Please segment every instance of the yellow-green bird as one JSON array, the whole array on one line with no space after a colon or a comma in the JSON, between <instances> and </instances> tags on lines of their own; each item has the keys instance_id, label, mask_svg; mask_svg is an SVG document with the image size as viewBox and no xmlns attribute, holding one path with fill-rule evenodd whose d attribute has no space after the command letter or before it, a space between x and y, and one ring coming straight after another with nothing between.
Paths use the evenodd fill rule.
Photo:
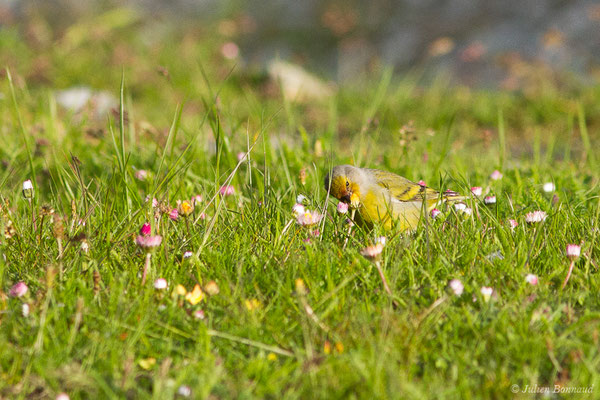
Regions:
<instances>
[{"instance_id":1,"label":"yellow-green bird","mask_svg":"<svg viewBox=\"0 0 600 400\"><path fill-rule=\"evenodd\" d=\"M358 211L363 222L368 226L372 227L374 223L380 224L389 231L396 222L401 231L410 231L416 228L423 210L430 211L441 201L461 201L463 197L454 192L448 191L441 195L435 190L413 182L403 177L386 171L356 167L349 165L340 165L334 167L325 179L325 188L330 194Z\"/></svg>"}]
</instances>

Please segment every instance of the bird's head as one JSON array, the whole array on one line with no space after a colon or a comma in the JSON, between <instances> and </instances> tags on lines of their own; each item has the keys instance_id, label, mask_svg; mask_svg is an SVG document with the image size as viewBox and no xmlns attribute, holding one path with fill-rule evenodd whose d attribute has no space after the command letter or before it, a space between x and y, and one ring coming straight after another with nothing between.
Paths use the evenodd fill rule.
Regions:
<instances>
[{"instance_id":1,"label":"bird's head","mask_svg":"<svg viewBox=\"0 0 600 400\"><path fill-rule=\"evenodd\" d=\"M325 189L332 195L339 200L350 205L355 208L359 206L360 202L361 184L364 180L362 171L356 167L348 165L343 165L339 166L335 166L330 173L325 178Z\"/></svg>"}]
</instances>

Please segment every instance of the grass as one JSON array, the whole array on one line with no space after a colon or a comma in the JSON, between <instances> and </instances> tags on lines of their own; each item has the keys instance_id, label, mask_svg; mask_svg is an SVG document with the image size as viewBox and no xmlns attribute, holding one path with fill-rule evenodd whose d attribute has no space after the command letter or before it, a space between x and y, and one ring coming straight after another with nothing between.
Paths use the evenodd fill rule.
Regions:
<instances>
[{"instance_id":1,"label":"grass","mask_svg":"<svg viewBox=\"0 0 600 400\"><path fill-rule=\"evenodd\" d=\"M0 244L0 396L7 398L46 398L65 391L72 398L173 398L182 385L190 387L193 398L530 398L524 387L600 387L598 270L600 201L596 161L600 120L598 86L583 87L543 75L517 92L450 87L441 79L423 87L416 73L399 79L386 72L341 88L326 101L286 102L275 84L251 69L221 58L218 48L225 38L212 36L210 28L161 33L153 38L134 14L114 11L71 28L61 37L35 41L14 26L0 32L1 62L8 67L0 87L2 228L14 230ZM392 171L442 190L449 187L467 195L471 186L481 186L498 197L494 206L472 199L473 216L467 218L448 207L440 219L424 221L414 234L388 233L381 264L394 296L385 295L376 267L359 253L384 232L353 229L345 248L348 227L321 185L331 165L350 163ZM119 100L115 111L95 117L93 106L75 114L59 107L53 90L82 84L112 92ZM145 221L164 237L153 256L147 284L140 284L145 254L133 241ZM301 193L310 209L328 209L318 237L296 223L291 208ZM220 290L194 306L173 294L176 285L208 287L213 280ZM177 202L202 194L192 216L172 221L167 215ZM570 263L564 251L568 243L582 243L582 254L565 289L560 289ZM9 289L20 280L30 289L23 298L8 297ZM20 192L23 180L33 179L35 194L30 204ZM540 224L525 223L526 212L546 211L549 217ZM457 278L466 286L462 296L453 296L447 284ZM151 283L158 277L168 280L168 290L156 290ZM487 303L479 291L482 286L491 286L495 293ZM219 188L228 183L236 189L232 196L219 196ZM525 282L528 273L539 275L537 287ZM557 185L553 194L541 190L546 181ZM488 178L496 168L504 173L499 181ZM160 206L153 209L146 196L157 198ZM149 174L144 181L135 177L142 168ZM507 219L516 219L520 224L512 231ZM30 305L29 316L23 316L22 304ZM250 155L238 162L240 151Z\"/></svg>"}]
</instances>

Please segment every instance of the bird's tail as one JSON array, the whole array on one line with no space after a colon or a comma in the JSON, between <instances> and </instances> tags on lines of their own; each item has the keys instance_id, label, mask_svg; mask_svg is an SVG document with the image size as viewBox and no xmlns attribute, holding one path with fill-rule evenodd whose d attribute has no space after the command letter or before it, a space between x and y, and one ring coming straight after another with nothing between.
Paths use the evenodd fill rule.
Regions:
<instances>
[{"instance_id":1,"label":"bird's tail","mask_svg":"<svg viewBox=\"0 0 600 400\"><path fill-rule=\"evenodd\" d=\"M467 199L467 197L460 194L449 189L443 193L442 198L444 201L455 202L463 201Z\"/></svg>"},{"instance_id":2,"label":"bird's tail","mask_svg":"<svg viewBox=\"0 0 600 400\"><path fill-rule=\"evenodd\" d=\"M439 205L444 202L453 203L464 201L468 198L458 193L450 190L446 190L445 192L436 196L432 198L428 198L428 211Z\"/></svg>"}]
</instances>

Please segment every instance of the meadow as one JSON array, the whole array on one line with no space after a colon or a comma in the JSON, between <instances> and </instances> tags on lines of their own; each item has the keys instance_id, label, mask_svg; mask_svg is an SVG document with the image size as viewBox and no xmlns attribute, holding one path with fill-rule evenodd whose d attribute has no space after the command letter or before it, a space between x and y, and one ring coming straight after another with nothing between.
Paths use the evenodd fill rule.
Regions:
<instances>
[{"instance_id":1,"label":"meadow","mask_svg":"<svg viewBox=\"0 0 600 400\"><path fill-rule=\"evenodd\" d=\"M38 21L0 31L0 130L0 228L0 398L56 398L61 392L72 398L405 398L424 399L533 398L545 391L589 390L580 396L600 397L599 204L600 86L553 74L543 66L521 62L513 67L515 90L463 88L444 75L423 84L423 70L399 75L383 67L349 85L327 87L328 95L294 99L263 71L251 67L224 45L231 40L210 26L177 31L145 23L122 9L72 26L58 36ZM322 185L331 166L345 163L391 171L444 192L448 188L467 196L464 209L441 205L439 216L425 214L414 234L352 226ZM96 96L75 109L65 106L75 95L63 90L79 86ZM364 249L382 241L386 239L377 263L363 256ZM306 225L297 214L297 203L323 218ZM388 279L391 295L384 292L376 263Z\"/></svg>"}]
</instances>

